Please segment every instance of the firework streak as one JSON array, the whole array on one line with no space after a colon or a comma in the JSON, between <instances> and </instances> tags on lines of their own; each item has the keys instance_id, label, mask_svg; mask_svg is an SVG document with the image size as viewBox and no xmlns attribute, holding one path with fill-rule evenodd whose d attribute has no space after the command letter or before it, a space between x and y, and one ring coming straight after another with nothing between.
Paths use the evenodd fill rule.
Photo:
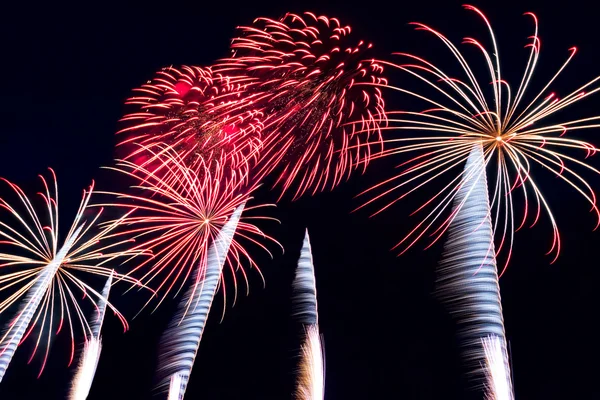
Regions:
<instances>
[{"instance_id":1,"label":"firework streak","mask_svg":"<svg viewBox=\"0 0 600 400\"><path fill-rule=\"evenodd\" d=\"M98 309L96 319L91 328L91 337L85 342L84 349L78 369L74 378L69 400L85 400L87 397L91 388L99 360L102 347L102 342L100 337L100 333L102 326L108 302L108 298L112 284L113 274L111 274L107 280L98 304Z\"/></svg>"},{"instance_id":2,"label":"firework streak","mask_svg":"<svg viewBox=\"0 0 600 400\"><path fill-rule=\"evenodd\" d=\"M499 290L486 178L481 145L476 145L470 153L465 169L465 181L454 199L454 206L457 211L449 228L443 256L438 270L437 293L457 320L458 332L461 337L467 362L476 372L485 359L481 342L483 338L493 335L502 343L502 358L508 363L500 294Z\"/></svg>"},{"instance_id":3,"label":"firework streak","mask_svg":"<svg viewBox=\"0 0 600 400\"><path fill-rule=\"evenodd\" d=\"M324 353L322 345L322 337L319 332L315 277L308 231L306 231L295 278L293 285L294 293L293 301L295 310L294 314L303 325L305 335L301 350L302 351L296 394L296 400L322 400L324 396L325 377L324 360Z\"/></svg>"},{"instance_id":4,"label":"firework streak","mask_svg":"<svg viewBox=\"0 0 600 400\"><path fill-rule=\"evenodd\" d=\"M115 247L127 244L131 240L123 240L106 244L106 239L122 220L118 220L108 224L93 235L88 235L102 214L101 208L91 220L82 220L93 191L93 184L83 194L83 198L71 227L62 246L58 242L58 189L54 172L50 169L54 182L53 193L45 179L40 175L46 192L38 193L45 203L49 224L43 224L32 203L18 186L5 180L19 200L19 207L15 208L4 199L0 198L0 208L8 212L9 216L18 223L12 226L0 221L0 245L20 254L0 253L0 268L8 271L0 277L0 290L13 290L0 304L0 314L6 312L9 307L22 299L21 309L0 338L0 381L19 344L29 336L39 322L40 327L31 361L43 339L46 343L43 362L40 371L41 375L47 360L52 335L61 331L64 325L68 326L71 336L71 355L69 365L73 359L75 347L72 308L85 334L91 333L91 328L83 316L83 311L73 292L79 291L86 295L82 297L97 307L96 297L102 302L102 295L77 275L83 273L106 277L111 276L114 271L102 265L122 256L134 257L144 252L127 250L115 251ZM111 304L107 303L115 312L126 330L128 326L126 320ZM137 280L119 275L124 280L135 285L139 284ZM61 310L57 318L55 307ZM19 212L20 207L25 212Z\"/></svg>"},{"instance_id":5,"label":"firework streak","mask_svg":"<svg viewBox=\"0 0 600 400\"><path fill-rule=\"evenodd\" d=\"M208 261L206 267L199 265L197 269L197 274L201 275L189 289L180 302L179 309L162 338L160 348L160 357L158 371L161 387L170 383L169 400L182 400L186 389L205 325L217 288L222 276L223 267L238 223L244 207L243 205L238 206L232 216L224 226L208 251Z\"/></svg>"},{"instance_id":6,"label":"firework streak","mask_svg":"<svg viewBox=\"0 0 600 400\"><path fill-rule=\"evenodd\" d=\"M506 359L506 346L502 339L497 336L493 335L482 339L482 344L485 354L485 374L487 379L486 386L486 395L485 400L513 400L514 398L510 377L510 369Z\"/></svg>"}]
</instances>

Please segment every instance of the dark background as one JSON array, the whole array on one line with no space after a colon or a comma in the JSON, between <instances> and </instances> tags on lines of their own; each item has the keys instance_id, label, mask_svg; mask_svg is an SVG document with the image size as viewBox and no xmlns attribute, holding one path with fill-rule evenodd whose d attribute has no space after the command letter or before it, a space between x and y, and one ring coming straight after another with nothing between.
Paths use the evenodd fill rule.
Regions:
<instances>
[{"instance_id":1,"label":"dark background","mask_svg":"<svg viewBox=\"0 0 600 400\"><path fill-rule=\"evenodd\" d=\"M418 195L371 220L367 211L349 214L361 202L353 198L356 193L390 174L395 160L373 163L365 176L356 176L337 190L294 202L284 200L272 214L283 223L260 225L286 247L285 255L272 246L274 261L258 250L255 255L267 280L264 290L258 274L251 272L250 297L241 297L233 309L229 303L223 323L219 324L220 312L211 314L186 396L190 399L290 399L293 388L299 332L290 317L290 286L305 226L310 230L316 267L321 325L327 352L326 399L457 399L482 398L470 389L462 374L452 323L433 298L434 269L441 252L440 245L424 252L422 244L398 259L390 249L415 222L407 216L422 199ZM115 177L98 169L111 163L118 120L124 111L123 102L132 88L146 81L162 66L185 64L207 65L228 53L228 44L236 25L249 24L257 16L277 17L287 11L310 11L336 17L352 25L358 37L373 41L377 55L384 58L393 51L409 51L440 60L443 48L424 33L415 32L406 23L416 20L435 26L456 42L468 34L487 41L485 26L453 0L440 6L426 1L402 2L294 2L254 1L172 2L154 3L27 3L0 8L0 174L29 190L39 190L37 175L51 165L58 173L63 223L73 216L82 189L97 178L99 188L121 188ZM547 173L539 179L559 222L564 250L555 265L544 255L551 240L547 224L517 233L513 262L501 282L506 329L511 344L516 396L520 399L600 399L597 381L600 347L597 337L597 287L600 277L596 263L600 238L586 204L576 193ZM584 2L570 1L559 6L543 1L476 3L490 18L500 42L504 70L515 88L528 55L522 48L532 31L529 20L520 14L531 10L540 17L542 48L539 77L548 78L567 56L567 49L576 44L581 52L556 86L562 95L600 73L596 9ZM89 400L151 399L158 339L176 305L171 301L153 315L147 313L131 321L131 330L124 335L116 318L108 317L103 330L104 349ZM64 331L52 344L50 360L42 377L38 380L39 359L26 366L31 344L18 351L0 387L0 399L65 399L74 368L67 369L68 337ZM134 294L113 300L127 316L133 317L140 301ZM595 114L600 98L575 107L573 116ZM411 108L404 98L387 97L388 109ZM274 202L276 194L265 190L257 197L260 202ZM587 131L577 135L598 144L598 131ZM587 175L592 186L599 186L598 176Z\"/></svg>"}]
</instances>

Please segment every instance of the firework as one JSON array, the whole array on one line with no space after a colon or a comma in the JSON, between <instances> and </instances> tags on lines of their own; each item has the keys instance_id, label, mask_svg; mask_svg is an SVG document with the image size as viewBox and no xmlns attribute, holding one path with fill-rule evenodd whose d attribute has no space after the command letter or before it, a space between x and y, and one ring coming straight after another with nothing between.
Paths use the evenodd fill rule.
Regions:
<instances>
[{"instance_id":1,"label":"firework","mask_svg":"<svg viewBox=\"0 0 600 400\"><path fill-rule=\"evenodd\" d=\"M83 198L71 227L61 246L59 240L58 189L55 173L50 169L54 185L50 186L45 178L41 176L45 191L39 194L45 205L47 223L39 215L33 203L18 186L4 179L18 199L18 206L12 206L5 198L0 198L0 207L8 214L6 219L0 222L0 244L8 251L0 253L0 266L5 272L0 278L0 291L8 293L0 303L0 314L5 314L12 305L21 302L21 309L8 325L0 340L0 381L3 376L19 344L31 335L35 327L39 325L39 333L35 339L35 347L31 355L30 361L41 346L45 347L41 373L46 363L53 334L57 334L67 325L71 336L71 355L69 364L73 361L75 328L73 322L78 320L84 334L92 332L86 320L79 300L74 296L80 291L88 301L95 306L104 299L83 276L110 276L114 270L103 266L119 257L139 255L136 251L121 251L115 250L130 241L105 242L107 238L121 221L117 220L101 229L96 224L102 213L102 208L89 219L84 215L93 191L93 184L83 194ZM121 321L125 330L128 326L126 320L111 304L107 303ZM129 277L119 276L127 281L137 285L137 281ZM8 219L13 219L14 224L9 226Z\"/></svg>"},{"instance_id":2,"label":"firework","mask_svg":"<svg viewBox=\"0 0 600 400\"><path fill-rule=\"evenodd\" d=\"M97 316L91 327L91 337L85 341L84 349L77 372L73 380L73 384L69 399L72 400L85 400L87 397L91 388L99 360L102 347L102 342L100 337L100 333L103 322L110 290L112 283L113 275L111 274L107 280L99 300Z\"/></svg>"},{"instance_id":3,"label":"firework","mask_svg":"<svg viewBox=\"0 0 600 400\"><path fill-rule=\"evenodd\" d=\"M385 84L380 64L364 60L372 46L362 41L353 41L350 27L341 25L337 19L319 16L306 12L302 16L289 13L280 19L257 18L251 26L238 28L239 36L232 41L232 56L217 63L213 68L215 72L228 76L232 83L242 85L246 94L253 99L252 106L263 114L263 150L260 155L261 160L253 173L261 175L276 168L279 172L277 182L285 191L296 185L295 198L308 190L317 191L336 186L354 170L366 166L373 153L381 150L380 120L385 117L380 89L374 86L359 86L359 83Z\"/></svg>"},{"instance_id":4,"label":"firework","mask_svg":"<svg viewBox=\"0 0 600 400\"><path fill-rule=\"evenodd\" d=\"M461 338L465 357L469 367L479 376L479 367L484 357L481 346L481 337L494 336L505 342L505 332L497 270L486 178L483 162L483 154L480 146L475 146L471 152L465 167L467 183L461 187L454 200L454 209L458 210L453 221L450 225L442 259L438 268L437 293L441 301L446 304L458 323L458 334ZM508 364L508 357L505 348L500 348L502 357Z\"/></svg>"},{"instance_id":5,"label":"firework","mask_svg":"<svg viewBox=\"0 0 600 400\"><path fill-rule=\"evenodd\" d=\"M227 170L229 176L225 176L225 168L202 163L192 169L178 152L170 146L159 144L143 148L155 167L150 168L125 160L118 161L116 167L109 168L128 176L134 181L130 193L102 192L117 197L118 201L99 205L128 209L128 216L121 221L121 230L114 236L121 237L133 237L138 243L132 250L152 252L153 257L145 260L131 269L129 275L142 274L139 280L163 293L156 306L160 305L169 293L178 293L185 285L194 270L193 282L197 285L206 270L210 245L238 207L251 199L240 189L245 183L245 176L234 170ZM258 267L245 248L246 243L253 243L269 252L259 239L273 240L252 224L243 220L237 224L237 232L232 241L227 258L227 263L234 273L239 268L247 284L247 277L241 265L244 260L259 271ZM247 217L254 219L271 219L267 217ZM247 207L246 211L263 206Z\"/></svg>"},{"instance_id":6,"label":"firework","mask_svg":"<svg viewBox=\"0 0 600 400\"><path fill-rule=\"evenodd\" d=\"M510 400L514 399L510 377L510 371L509 366L504 357L506 345L500 337L496 336L490 336L481 340L486 357L485 362L485 372L487 379L486 388L487 386L486 400Z\"/></svg>"},{"instance_id":7,"label":"firework","mask_svg":"<svg viewBox=\"0 0 600 400\"><path fill-rule=\"evenodd\" d=\"M236 209L209 248L206 267L196 271L202 275L199 281L192 284L180 302L179 309L162 338L160 348L160 358L158 370L160 385L164 386L170 382L169 397L178 400L183 398L200 343L206 322L218 285L221 280L223 267L244 206L242 203Z\"/></svg>"},{"instance_id":8,"label":"firework","mask_svg":"<svg viewBox=\"0 0 600 400\"><path fill-rule=\"evenodd\" d=\"M388 112L389 129L407 130L424 134L388 140L394 146L381 156L416 152L415 156L402 164L401 173L362 193L375 193L362 207L394 195L375 215L401 199L426 187L437 185L436 193L421 204L412 214L423 216L418 224L395 246L404 252L422 238L431 238L428 248L448 232L444 255L438 271L438 294L457 318L467 358L479 367L486 357L480 341L491 334L505 344L504 330L498 282L497 257L503 257L502 275L510 261L515 232L527 225L535 226L544 212L548 218L553 232L549 253L553 263L561 249L560 237L554 215L534 173L535 168L547 170L581 194L590 205L593 212L600 217L593 190L582 175L583 171L600 172L581 159L594 155L598 149L586 142L566 136L572 132L599 127L599 116L580 118L557 123L547 122L550 117L559 116L559 112L597 92L598 77L582 85L562 98L548 91L575 55L576 49L571 47L568 58L551 78L531 94L531 88L541 46L536 16L530 13L525 14L533 20L535 28L528 44L528 60L516 91L512 89L502 73L497 42L490 23L481 11L471 6L464 6L481 17L491 36L492 50L471 37L463 41L481 54L487 68L483 77L448 38L426 25L415 23L417 29L428 32L441 41L460 66L463 76L452 76L424 58L406 53L397 53L405 62L381 62L413 78L425 86L423 91L410 90L405 87L387 86L423 105L425 109L419 112L406 111ZM509 363L504 344L501 349L503 363ZM521 198L524 207L520 213L515 206ZM491 191L486 185L489 178Z\"/></svg>"},{"instance_id":9,"label":"firework","mask_svg":"<svg viewBox=\"0 0 600 400\"><path fill-rule=\"evenodd\" d=\"M421 57L404 53L397 53L406 63L379 62L401 71L424 85L424 92L413 91L402 87L388 86L392 90L407 95L416 102L423 102L427 108L421 112L401 111L388 112L389 129L419 132L423 135L388 140L393 146L381 156L417 152L416 156L402 164L403 170L397 175L366 191L375 195L361 207L396 193L377 213L433 182L439 182L442 189L424 202L413 214L426 214L415 228L397 244L404 252L422 238L429 236L433 243L441 238L457 214L457 209L450 211L453 199L468 180L466 170L460 172L474 146L481 146L484 155L483 162L490 172L488 176L491 181L491 215L498 245L496 253L505 254L502 273L509 261L515 232L528 225L533 227L545 212L551 224L553 236L549 252L555 260L560 251L560 237L554 215L532 171L536 165L552 173L580 193L591 206L591 210L600 218L593 189L579 172L587 170L596 173L600 172L574 155L578 151L585 159L598 151L592 144L566 136L571 132L599 127L600 115L555 123L543 123L550 117L597 92L600 88L594 86L600 78L595 78L560 98L548 90L576 54L576 47L571 48L567 59L549 81L530 96L529 93L539 56L541 44L538 34L538 21L534 14L526 13L534 22L534 32L525 48L529 48L528 60L516 92L512 88L502 74L497 42L490 23L481 11L471 6L464 7L479 14L489 31L494 51L489 51L483 44L472 38L465 38L464 43L473 47L483 56L489 77L480 77L455 45L440 33L422 23L415 23L417 29L429 32L442 41L461 67L465 79L450 76L439 67ZM524 206L520 214L515 208L516 196L521 196ZM437 95L428 97L426 89Z\"/></svg>"},{"instance_id":10,"label":"firework","mask_svg":"<svg viewBox=\"0 0 600 400\"><path fill-rule=\"evenodd\" d=\"M141 164L146 161L144 146L160 143L167 143L177 151L190 167L197 167L201 164L211 164L211 160L228 161L234 169L246 166L248 161L254 157L261 146L261 115L251 107L252 99L246 96L241 85L230 83L227 78L213 74L210 68L203 68L192 66L183 66L179 68L170 67L162 69L156 73L155 77L140 87L133 90L134 94L125 103L134 110L121 119L125 127L118 132L122 139L118 146L124 149L125 159Z\"/></svg>"},{"instance_id":11,"label":"firework","mask_svg":"<svg viewBox=\"0 0 600 400\"><path fill-rule=\"evenodd\" d=\"M171 376L168 395L168 400L180 400L181 398L181 393L183 389L182 384L183 377L181 373L177 373Z\"/></svg>"},{"instance_id":12,"label":"firework","mask_svg":"<svg viewBox=\"0 0 600 400\"><path fill-rule=\"evenodd\" d=\"M294 302L295 314L304 327L304 342L301 348L302 352L296 394L296 398L300 400L316 400L324 398L325 375L324 360L324 353L322 345L322 337L319 332L315 277L308 231L306 231L294 282Z\"/></svg>"}]
</instances>

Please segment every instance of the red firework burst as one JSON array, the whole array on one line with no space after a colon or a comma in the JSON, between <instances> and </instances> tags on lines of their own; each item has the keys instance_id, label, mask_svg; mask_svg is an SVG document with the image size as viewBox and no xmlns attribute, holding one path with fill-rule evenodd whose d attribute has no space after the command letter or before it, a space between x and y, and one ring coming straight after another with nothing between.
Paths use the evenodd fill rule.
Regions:
<instances>
[{"instance_id":1,"label":"red firework burst","mask_svg":"<svg viewBox=\"0 0 600 400\"><path fill-rule=\"evenodd\" d=\"M128 211L127 216L120 219L121 231L112 235L116 237L133 237L137 244L131 251L150 251L154 256L133 267L129 274L142 273L140 281L150 285L163 294L157 306L174 290L179 293L194 270L198 268L199 274L193 278L196 283L203 280L207 262L208 250L222 228L237 208L244 205L252 199L247 195L254 187L247 188L245 174L223 168L227 160L213 161L214 165L202 161L192 168L173 147L162 144L151 145L140 148L152 163L152 169L126 160L120 160L115 168L109 168L131 177L134 182L131 187L135 193L101 192L108 195L117 196L119 200L101 206L119 207ZM266 250L260 239L274 240L262 232L257 226L244 221L251 219L272 219L265 217L245 217L239 222L226 259L233 271L241 270L247 285L246 275L241 267L242 261L247 260L252 268L257 266L245 247L245 243L254 243ZM245 207L245 211L260 207Z\"/></svg>"},{"instance_id":2,"label":"red firework burst","mask_svg":"<svg viewBox=\"0 0 600 400\"><path fill-rule=\"evenodd\" d=\"M190 66L183 66L178 69L170 67L158 71L155 77L134 91L134 95L126 101L127 105L135 106L136 110L126 115L121 120L128 125L117 133L127 135L118 145L126 147L126 154L124 158L137 164L145 164L147 153L142 147L158 143L167 143L178 152L190 167L197 168L200 164L211 165L213 160L226 161L234 169L247 166L247 162L253 158L261 145L261 122L260 114L250 106L251 100L245 97L241 85L232 83L222 76L214 76L210 69Z\"/></svg>"},{"instance_id":3,"label":"red firework burst","mask_svg":"<svg viewBox=\"0 0 600 400\"><path fill-rule=\"evenodd\" d=\"M232 57L221 61L213 68L213 72L228 76L231 85L242 85L255 110L259 108L264 115L261 160L254 173L261 177L276 167L280 173L277 182L285 191L296 185L295 199L312 188L312 193L334 187L361 165L366 166L373 153L381 150L382 137L378 126L385 118L383 97L376 86L387 83L382 76L383 68L373 61L364 61L372 45L361 41L353 41L350 27L341 25L338 19L319 16L308 12L301 16L289 13L279 20L257 18L251 27L239 27L240 35L232 41ZM359 85L365 83L376 85Z\"/></svg>"}]
</instances>

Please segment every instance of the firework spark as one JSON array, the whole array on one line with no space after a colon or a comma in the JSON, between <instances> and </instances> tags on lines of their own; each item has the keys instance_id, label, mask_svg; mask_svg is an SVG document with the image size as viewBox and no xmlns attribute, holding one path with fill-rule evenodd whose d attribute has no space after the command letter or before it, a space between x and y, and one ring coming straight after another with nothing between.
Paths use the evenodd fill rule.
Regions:
<instances>
[{"instance_id":1,"label":"firework spark","mask_svg":"<svg viewBox=\"0 0 600 400\"><path fill-rule=\"evenodd\" d=\"M482 146L475 146L471 152L465 166L467 183L461 187L454 200L454 209L459 210L449 227L443 255L437 271L436 290L438 296L455 318L457 323L457 332L464 350L463 355L472 377L481 378L480 367L486 356L481 345L482 337L495 336L505 342L505 332L493 239L493 234ZM502 355L508 363L508 355L504 349Z\"/></svg>"},{"instance_id":2,"label":"firework spark","mask_svg":"<svg viewBox=\"0 0 600 400\"><path fill-rule=\"evenodd\" d=\"M535 165L552 173L583 196L600 221L600 215L593 190L580 172L587 170L596 173L600 171L584 162L578 154L586 158L596 153L596 147L584 141L567 137L569 133L599 127L600 115L559 122L545 122L566 108L585 99L600 90L597 77L560 98L548 90L576 54L576 47L571 48L569 56L547 83L529 97L541 46L536 15L525 13L534 23L534 32L525 48L529 48L528 60L516 91L512 89L501 70L500 58L496 38L489 22L482 12L471 6L464 6L482 18L491 35L492 51L488 50L483 44L472 38L465 38L463 43L472 47L483 56L489 77L480 77L460 50L444 35L424 24L414 23L417 29L431 33L443 43L458 63L465 78L451 76L441 68L421 57L405 53L396 53L407 61L403 63L379 62L407 74L437 96L428 97L425 91L413 91L404 87L388 86L392 90L409 96L416 102L424 102L426 109L420 112L402 111L388 112L389 129L406 130L430 135L389 139L394 148L384 152L384 156L414 152L420 153L402 164L403 170L397 175L365 191L376 195L363 206L402 190L376 213L382 211L401 199L434 182L440 182L440 189L412 213L426 215L397 245L404 252L422 238L428 236L432 239L432 244L442 237L460 210L450 211L453 199L468 180L466 170L460 171L474 146L481 146L491 182L491 215L498 245L495 252L505 255L503 273L510 260L514 233L526 225L535 226L544 211L552 225L553 239L548 253L556 260L561 248L560 237L554 215L533 171ZM522 197L524 206L520 218L515 208L516 196Z\"/></svg>"},{"instance_id":3,"label":"firework spark","mask_svg":"<svg viewBox=\"0 0 600 400\"><path fill-rule=\"evenodd\" d=\"M385 84L380 64L364 60L371 45L362 41L352 42L351 28L340 24L339 20L306 12L302 16L289 13L279 20L258 17L251 26L239 27L239 36L232 41L232 57L220 61L213 67L214 71L230 77L231 82L244 86L246 94L252 98L252 105L264 115L261 160L254 173L261 176L276 168L280 172L276 182L286 191L296 184L295 198L312 189L313 193L338 184L361 165L365 167L374 152L381 150L380 121L385 118L383 100L379 88L372 86L359 86L359 83Z\"/></svg>"},{"instance_id":4,"label":"firework spark","mask_svg":"<svg viewBox=\"0 0 600 400\"><path fill-rule=\"evenodd\" d=\"M5 314L10 307L20 301L21 309L8 325L0 340L0 381L19 344L31 335L35 327L39 325L39 333L35 339L35 347L30 358L30 362L40 346L45 346L41 374L46 363L53 335L59 333L67 324L71 337L71 355L69 364L73 361L75 331L74 320L78 320L84 334L92 333L79 301L76 297L76 292L81 292L87 300L96 307L103 298L81 275L110 277L114 270L103 266L119 257L140 255L137 251L123 251L115 250L130 241L106 242L108 237L121 221L117 220L94 233L98 221L102 213L102 208L89 219L84 216L93 191L93 184L85 191L74 221L61 247L59 240L58 189L55 173L50 169L54 185L50 186L44 177L40 175L45 191L38 194L45 204L47 223L38 214L33 202L20 187L4 179L18 200L18 206L12 206L5 198L0 198L0 207L9 215L4 221L0 221L0 245L8 250L0 254L0 267L5 272L0 278L0 291L8 293L0 303L0 314ZM128 327L126 320L111 304L107 303L121 321L126 331ZM119 277L137 286L137 280L124 276ZM12 226L5 222L10 218L15 222Z\"/></svg>"}]
</instances>

